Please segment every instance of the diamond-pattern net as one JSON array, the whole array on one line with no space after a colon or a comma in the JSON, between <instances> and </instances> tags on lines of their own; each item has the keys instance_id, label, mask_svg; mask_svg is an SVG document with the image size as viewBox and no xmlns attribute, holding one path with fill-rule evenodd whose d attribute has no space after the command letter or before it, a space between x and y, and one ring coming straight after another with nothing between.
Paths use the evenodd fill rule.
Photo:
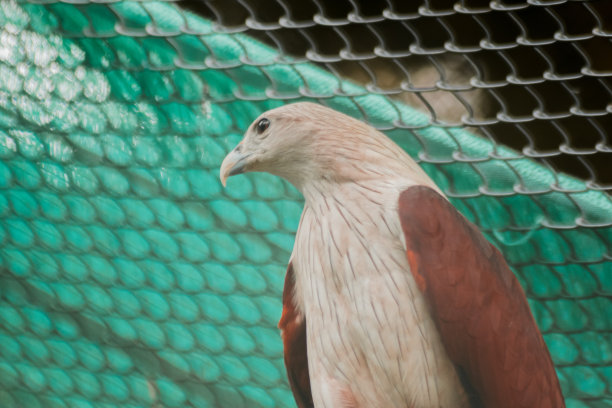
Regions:
<instances>
[{"instance_id":1,"label":"diamond-pattern net","mask_svg":"<svg viewBox=\"0 0 612 408\"><path fill-rule=\"evenodd\" d=\"M519 1L401 2L246 1L187 3L136 1L58 1L22 2L0 1L0 407L271 407L295 405L286 382L277 325L284 272L301 210L301 196L286 182L263 173L230 178L228 190L220 187L217 167L260 111L298 100L314 100L357 117L386 132L415 158L455 203L503 252L524 286L555 363L569 407L612 407L612 259L611 142L611 8L609 2Z\"/></svg>"}]
</instances>

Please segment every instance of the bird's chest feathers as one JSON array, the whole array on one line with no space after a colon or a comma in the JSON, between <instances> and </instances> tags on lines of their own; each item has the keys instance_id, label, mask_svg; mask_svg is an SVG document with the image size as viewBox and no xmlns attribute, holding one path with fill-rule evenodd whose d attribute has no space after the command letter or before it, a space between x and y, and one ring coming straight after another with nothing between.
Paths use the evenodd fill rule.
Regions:
<instances>
[{"instance_id":1,"label":"bird's chest feathers","mask_svg":"<svg viewBox=\"0 0 612 408\"><path fill-rule=\"evenodd\" d=\"M296 281L298 304L307 315L314 313L324 319L345 319L367 300L379 293L395 274L405 275L406 262L395 204L398 199L370 194L376 198L367 196L371 191L367 190L345 196L342 200L336 197L322 197L318 200L307 204L298 231L292 261L296 269Z\"/></svg>"},{"instance_id":2,"label":"bird's chest feathers","mask_svg":"<svg viewBox=\"0 0 612 408\"><path fill-rule=\"evenodd\" d=\"M392 192L382 193L366 189L345 195L343 200L333 196L307 202L296 238L292 260L295 272L295 304L306 316L308 357L314 397L321 407L338 406L338 396L328 389L330 383L342 384L361 406L442 406L446 406L445 402L452 401L451 406L463 406L454 400L460 389L453 366L449 362L423 296L409 270L396 204L398 195ZM372 384L369 388L355 389L350 383ZM439 390L422 384L442 384Z\"/></svg>"},{"instance_id":3,"label":"bird's chest feathers","mask_svg":"<svg viewBox=\"0 0 612 408\"><path fill-rule=\"evenodd\" d=\"M394 332L403 331L426 313L422 295L418 291L409 272L396 208L397 196L393 192L381 193L367 189L347 192L342 199L332 196L309 202L306 206L296 239L292 261L295 269L296 285L296 303L306 316L308 331L309 352L330 362L341 357L330 355L345 347L351 347L352 360L350 370L358 370L360 364L367 363L361 354L382 352L386 355L377 358L388 359L390 364L408 344L399 344L395 336L372 335L389 330ZM408 308L417 313L409 313L403 308Z\"/></svg>"}]
</instances>

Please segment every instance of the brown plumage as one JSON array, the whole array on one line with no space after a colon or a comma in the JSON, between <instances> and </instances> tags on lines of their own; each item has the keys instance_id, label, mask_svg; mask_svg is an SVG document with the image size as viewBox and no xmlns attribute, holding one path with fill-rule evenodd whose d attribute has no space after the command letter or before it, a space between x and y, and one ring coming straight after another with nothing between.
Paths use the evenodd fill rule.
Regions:
<instances>
[{"instance_id":1,"label":"brown plumage","mask_svg":"<svg viewBox=\"0 0 612 408\"><path fill-rule=\"evenodd\" d=\"M281 327L289 382L299 407L564 407L564 402L550 356L531 314L524 293L499 252L469 222L454 209L431 180L407 154L384 135L361 122L322 106L301 102L268 111L252 124L241 143L224 161L221 168L221 178L247 171L266 171L286 178L304 194L305 204L285 282Z\"/></svg>"},{"instance_id":2,"label":"brown plumage","mask_svg":"<svg viewBox=\"0 0 612 408\"><path fill-rule=\"evenodd\" d=\"M473 396L473 406L494 407L530 407L551 408L564 406L563 400L550 356L529 309L523 290L498 250L485 239L480 232L437 193L427 187L415 186L401 193L399 201L400 220L405 237L410 268L427 300L449 357L465 375Z\"/></svg>"},{"instance_id":3,"label":"brown plumage","mask_svg":"<svg viewBox=\"0 0 612 408\"><path fill-rule=\"evenodd\" d=\"M297 310L293 300L294 287L295 283L292 265L289 264L286 275L283 296L283 310L281 318L278 325L281 330L284 349L284 356L285 364L287 368L288 380L297 404L299 408L313 407L313 404L308 369L306 339L306 323Z\"/></svg>"}]
</instances>

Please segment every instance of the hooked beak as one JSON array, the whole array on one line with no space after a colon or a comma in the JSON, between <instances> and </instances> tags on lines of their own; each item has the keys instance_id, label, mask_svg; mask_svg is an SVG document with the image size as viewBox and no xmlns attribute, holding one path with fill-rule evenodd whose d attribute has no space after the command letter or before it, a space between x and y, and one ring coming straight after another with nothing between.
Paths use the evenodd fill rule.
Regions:
<instances>
[{"instance_id":1,"label":"hooked beak","mask_svg":"<svg viewBox=\"0 0 612 408\"><path fill-rule=\"evenodd\" d=\"M220 178L221 182L224 187L226 186L226 182L228 177L245 172L248 163L248 159L252 154L242 154L242 145L240 144L226 156L221 165L220 172Z\"/></svg>"}]
</instances>

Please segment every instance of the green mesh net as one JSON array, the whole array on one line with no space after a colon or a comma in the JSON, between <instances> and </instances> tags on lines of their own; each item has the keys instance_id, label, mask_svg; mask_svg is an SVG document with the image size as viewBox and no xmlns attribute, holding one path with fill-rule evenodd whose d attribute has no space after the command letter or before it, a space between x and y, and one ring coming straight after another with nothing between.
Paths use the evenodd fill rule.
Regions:
<instances>
[{"instance_id":1,"label":"green mesh net","mask_svg":"<svg viewBox=\"0 0 612 408\"><path fill-rule=\"evenodd\" d=\"M0 407L290 407L295 405L286 381L277 322L280 316L282 283L302 205L300 194L283 180L262 173L230 178L228 189L221 189L217 171L224 156L240 139L248 124L262 111L299 99L317 101L359 118L385 131L414 157L451 198L454 204L502 250L527 292L534 313L554 359L569 407L612 407L612 203L608 195L460 128L430 126L427 116L389 97L372 93L310 63L293 60L243 34L231 33L170 3L125 1L28 4L5 0L0 7Z\"/></svg>"}]
</instances>

